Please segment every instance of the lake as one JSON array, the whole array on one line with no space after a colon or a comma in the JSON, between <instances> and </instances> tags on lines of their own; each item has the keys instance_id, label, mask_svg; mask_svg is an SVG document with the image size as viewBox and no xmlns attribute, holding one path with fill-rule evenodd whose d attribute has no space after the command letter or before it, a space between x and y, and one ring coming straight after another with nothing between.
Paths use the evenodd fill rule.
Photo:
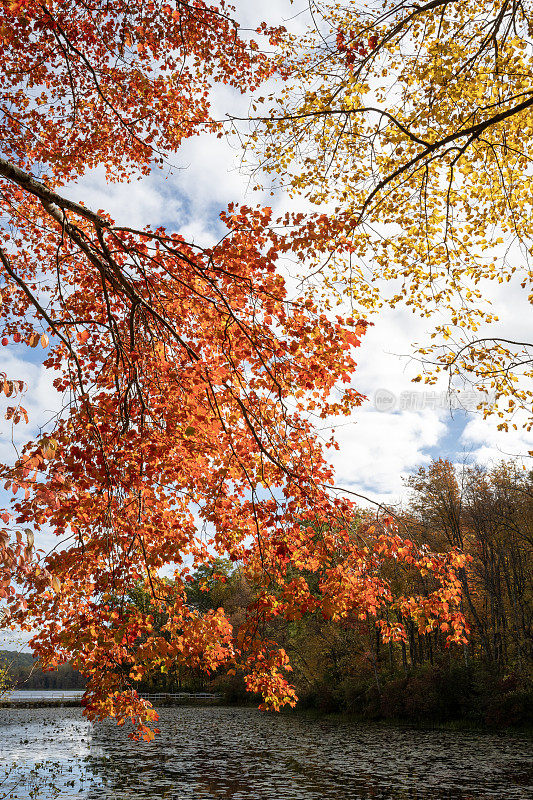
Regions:
<instances>
[{"instance_id":1,"label":"lake","mask_svg":"<svg viewBox=\"0 0 533 800\"><path fill-rule=\"evenodd\" d=\"M58 797L70 800L245 800L489 800L533 800L531 740L521 734L494 734L470 731L421 730L267 714L251 708L183 707L160 708L160 735L150 744L128 740L126 732L109 722L90 726L77 708L0 709L0 798L47 800Z\"/></svg>"},{"instance_id":2,"label":"lake","mask_svg":"<svg viewBox=\"0 0 533 800\"><path fill-rule=\"evenodd\" d=\"M72 700L79 699L83 696L84 690L60 690L15 690L6 692L2 699L9 701L26 701L43 700L66 699Z\"/></svg>"}]
</instances>

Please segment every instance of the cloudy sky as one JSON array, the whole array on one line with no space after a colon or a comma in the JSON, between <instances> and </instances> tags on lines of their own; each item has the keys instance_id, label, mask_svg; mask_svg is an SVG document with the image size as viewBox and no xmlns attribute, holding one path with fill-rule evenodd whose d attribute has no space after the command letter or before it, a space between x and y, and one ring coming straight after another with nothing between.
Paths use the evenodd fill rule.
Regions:
<instances>
[{"instance_id":1,"label":"cloudy sky","mask_svg":"<svg viewBox=\"0 0 533 800\"><path fill-rule=\"evenodd\" d=\"M498 433L495 420L483 421L478 411L450 410L444 384L426 388L410 381L420 370L411 357L414 342L421 342L427 334L427 322L405 310L383 310L374 320L357 354L358 366L353 383L369 400L348 419L341 419L335 428L341 449L333 455L338 484L377 501L395 503L404 496L403 479L433 457L446 456L455 461L488 464L502 458L524 455L533 448L533 436L520 429L511 433ZM218 214L229 202L266 203L276 210L284 208L287 199L280 195L266 198L248 191L248 177L239 170L241 154L234 144L208 136L191 139L173 159L177 168L170 173L158 173L129 184L106 186L101 172L95 171L68 188L70 196L95 209L104 208L119 222L135 227L164 225L206 244L217 238ZM34 350L14 345L1 349L2 370L10 376L25 379L30 387L24 404L30 415L30 426L18 425L14 432L6 421L0 421L0 461L12 462L18 447L59 412L59 399ZM500 319L494 333L512 338L531 340L531 309L519 285L495 285L486 288ZM248 1L239 7L244 26L254 27L260 22L257 12L269 13L268 23L284 22L295 30L306 23L305 2L299 15L297 4L276 0L265 6ZM218 115L246 111L248 100L238 100L224 87L213 94ZM471 397L463 397L465 406L474 406ZM37 545L49 545L45 538Z\"/></svg>"}]
</instances>

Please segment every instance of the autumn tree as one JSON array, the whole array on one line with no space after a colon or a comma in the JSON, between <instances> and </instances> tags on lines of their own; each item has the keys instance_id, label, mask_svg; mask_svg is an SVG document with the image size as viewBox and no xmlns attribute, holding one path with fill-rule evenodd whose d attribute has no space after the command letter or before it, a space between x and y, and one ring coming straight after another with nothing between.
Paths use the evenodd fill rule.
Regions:
<instances>
[{"instance_id":1,"label":"autumn tree","mask_svg":"<svg viewBox=\"0 0 533 800\"><path fill-rule=\"evenodd\" d=\"M458 470L447 460L440 459L421 469L407 481L413 493L406 513L405 522L413 538L440 550L457 546L469 555L469 561L457 572L462 584L463 603L472 631L468 647L472 655L476 649L480 661L501 672L512 669L525 675L530 670L533 653L531 649L533 554L533 507L532 476L520 469L512 462L503 462L489 469L468 465Z\"/></svg>"},{"instance_id":2,"label":"autumn tree","mask_svg":"<svg viewBox=\"0 0 533 800\"><path fill-rule=\"evenodd\" d=\"M480 389L496 391L498 403L485 409L497 413L504 429L519 408L528 429L532 423L532 341L517 341L500 326L488 300L486 286L514 281L531 303L531 158L533 127L531 9L526 3L503 0L436 0L414 4L401 0L376 4L323 0L311 2L309 35L285 38L279 66L288 79L267 101L255 105L253 138L261 167L272 181L319 208L304 218L288 215L285 222L294 225L304 267L301 276L321 270L327 292L352 305L358 315L376 312L385 305L409 307L426 318L434 317L433 341L419 343L418 357L424 366L419 378L433 383L440 371L452 381L465 378Z\"/></svg>"},{"instance_id":3,"label":"autumn tree","mask_svg":"<svg viewBox=\"0 0 533 800\"><path fill-rule=\"evenodd\" d=\"M329 618L353 612L372 615L395 598L380 564L392 559L435 573L432 595L398 600L423 629L450 619L449 642L464 640L464 621L458 610L460 553L433 556L401 540L389 519L354 536L345 523L355 515L350 503L332 495L332 471L310 420L350 412L363 399L350 384L355 365L353 353L367 327L362 320L336 318L308 291L292 298L276 266L280 255L299 252L299 242L271 227L271 209L233 206L220 214L225 233L216 246L200 248L174 231L150 227L139 230L115 224L106 212L68 198L65 184L101 164L110 180L127 181L158 168L188 136L221 128L210 116L209 90L219 82L248 93L275 68L253 40L245 40L224 4L103 1L6 2L0 7L4 57L0 68L2 151L0 162L1 343L45 347L45 364L65 402L65 412L2 469L5 489L13 493L12 505L3 512L1 596L7 607L7 622L33 632L32 647L45 669L68 661L86 677L85 710L90 719L113 716L149 739L157 714L133 687L145 675L179 664L208 671L236 662L243 668L248 689L262 693L267 709L295 702L286 652L263 634L267 619L319 609ZM259 589L236 635L222 607L202 612L187 603L187 574L218 556L238 563ZM5 413L16 425L27 416L19 401L25 388L14 376L4 376L2 388L13 404ZM49 555L35 552L33 535L51 529L60 539ZM150 607L138 607L130 593L139 584L151 597ZM402 625L382 625L385 638L405 636ZM319 592L311 592L305 575L320 571ZM309 520L328 523L318 539L310 533ZM259 33L276 45L281 32L262 27Z\"/></svg>"},{"instance_id":4,"label":"autumn tree","mask_svg":"<svg viewBox=\"0 0 533 800\"><path fill-rule=\"evenodd\" d=\"M478 593L492 647L487 653L502 671L509 665L526 673L531 665L533 657L532 637L533 623L533 475L525 473L511 463L503 462L490 470L475 469L469 470L466 496L466 519L470 534L476 543L474 560L472 566L473 578L480 588Z\"/></svg>"},{"instance_id":5,"label":"autumn tree","mask_svg":"<svg viewBox=\"0 0 533 800\"><path fill-rule=\"evenodd\" d=\"M12 687L12 683L10 673L10 665L8 661L4 658L0 656L0 700L8 694Z\"/></svg>"}]
</instances>

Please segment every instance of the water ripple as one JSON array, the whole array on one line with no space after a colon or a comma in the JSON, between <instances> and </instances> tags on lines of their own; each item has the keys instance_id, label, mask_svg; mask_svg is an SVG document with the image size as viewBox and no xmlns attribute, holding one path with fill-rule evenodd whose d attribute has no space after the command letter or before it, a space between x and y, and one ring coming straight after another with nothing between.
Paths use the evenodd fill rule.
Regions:
<instances>
[{"instance_id":1,"label":"water ripple","mask_svg":"<svg viewBox=\"0 0 533 800\"><path fill-rule=\"evenodd\" d=\"M521 735L410 729L269 715L253 709L180 707L160 710L161 735L152 744L130 742L125 731L108 722L92 726L83 719L79 709L0 709L0 800L49 800L59 797L69 800L248 800L533 800L531 741Z\"/></svg>"}]
</instances>

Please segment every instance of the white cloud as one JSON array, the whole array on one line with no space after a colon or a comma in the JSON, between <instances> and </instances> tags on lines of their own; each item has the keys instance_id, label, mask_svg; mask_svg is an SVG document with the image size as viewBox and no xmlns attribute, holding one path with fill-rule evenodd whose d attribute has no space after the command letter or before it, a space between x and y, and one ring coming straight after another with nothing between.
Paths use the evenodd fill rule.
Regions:
<instances>
[{"instance_id":1,"label":"white cloud","mask_svg":"<svg viewBox=\"0 0 533 800\"><path fill-rule=\"evenodd\" d=\"M2 404L2 410L9 405L15 406L19 404L27 410L29 418L29 424L22 421L15 425L4 418L4 414L0 414L0 461L7 463L13 462L17 452L25 442L38 434L39 429L47 425L53 417L62 410L62 399L53 386L53 380L56 375L39 364L33 363L13 353L13 348L7 347L2 351L1 370L6 373L8 379L23 380L27 387L23 394L14 395L10 398L5 398Z\"/></svg>"},{"instance_id":2,"label":"white cloud","mask_svg":"<svg viewBox=\"0 0 533 800\"><path fill-rule=\"evenodd\" d=\"M336 433L340 446L340 451L330 451L330 461L335 467L337 485L362 493L377 501L389 503L397 502L403 494L403 477L418 467L429 462L430 458L427 449L436 445L446 429L445 423L436 413L429 411L414 412L384 413L369 409L361 409L353 414L350 422L337 428Z\"/></svg>"},{"instance_id":3,"label":"white cloud","mask_svg":"<svg viewBox=\"0 0 533 800\"><path fill-rule=\"evenodd\" d=\"M147 224L156 225L171 222L175 225L184 219L184 214L179 192L173 191L166 186L161 174L156 172L139 180L133 180L129 183L110 183L106 181L104 168L98 168L88 172L78 181L70 183L62 192L75 202L83 201L86 206L94 211L101 209L110 214L117 224L135 228L144 228Z\"/></svg>"},{"instance_id":4,"label":"white cloud","mask_svg":"<svg viewBox=\"0 0 533 800\"><path fill-rule=\"evenodd\" d=\"M29 651L28 642L32 635L31 633L14 631L0 631L0 649L5 649L11 651L25 652Z\"/></svg>"},{"instance_id":5,"label":"white cloud","mask_svg":"<svg viewBox=\"0 0 533 800\"><path fill-rule=\"evenodd\" d=\"M489 465L505 459L517 459L525 464L529 468L531 468L531 459L528 455L528 451L533 451L533 431L527 432L521 425L521 420L517 418L517 430L511 429L504 431L497 430L497 424L499 420L491 418L483 420L479 415L467 422L460 441L470 450L472 460L481 465Z\"/></svg>"}]
</instances>

